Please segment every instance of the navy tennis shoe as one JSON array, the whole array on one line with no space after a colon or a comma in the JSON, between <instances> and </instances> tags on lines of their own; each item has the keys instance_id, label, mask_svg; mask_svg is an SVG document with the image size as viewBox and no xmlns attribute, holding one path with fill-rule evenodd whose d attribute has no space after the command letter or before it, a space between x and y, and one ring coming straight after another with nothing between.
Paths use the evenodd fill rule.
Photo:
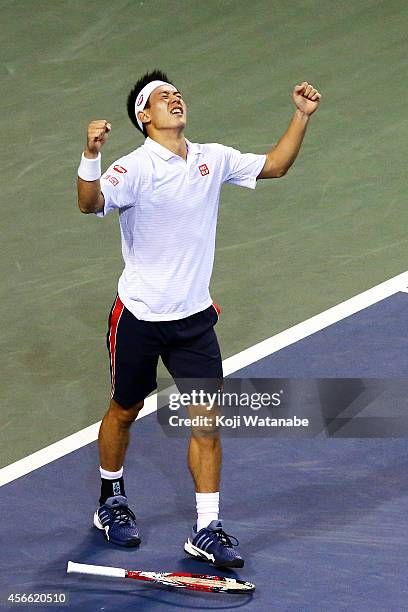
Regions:
<instances>
[{"instance_id":1,"label":"navy tennis shoe","mask_svg":"<svg viewBox=\"0 0 408 612\"><path fill-rule=\"evenodd\" d=\"M239 544L238 540L234 537L225 533L222 528L222 520L213 520L207 527L202 529L197 533L195 524L193 528L191 539L189 537L184 545L184 551L194 558L206 561L217 567L240 568L244 566L244 560L234 548Z\"/></svg>"},{"instance_id":2,"label":"navy tennis shoe","mask_svg":"<svg viewBox=\"0 0 408 612\"><path fill-rule=\"evenodd\" d=\"M104 530L106 539L115 544L128 547L139 545L141 540L134 513L130 509L128 505L127 497L119 495L110 497L96 511L94 515L94 526L101 530Z\"/></svg>"}]
</instances>

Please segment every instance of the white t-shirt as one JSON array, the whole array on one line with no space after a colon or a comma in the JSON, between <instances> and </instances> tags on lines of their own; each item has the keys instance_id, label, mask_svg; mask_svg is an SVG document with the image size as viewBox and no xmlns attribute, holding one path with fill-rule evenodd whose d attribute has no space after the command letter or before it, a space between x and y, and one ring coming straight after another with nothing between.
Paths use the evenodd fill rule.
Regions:
<instances>
[{"instance_id":1,"label":"white t-shirt","mask_svg":"<svg viewBox=\"0 0 408 612\"><path fill-rule=\"evenodd\" d=\"M105 200L104 210L96 214L102 216L118 208L122 243L122 251L125 267L118 283L118 294L125 306L139 319L150 321L160 321L181 319L207 308L212 302L209 290L214 258L217 214L221 187L224 182L255 189L256 178L263 168L266 155L242 154L235 149L218 144L195 144L186 140L188 148L187 161L148 137L142 146L113 163L101 177L101 187Z\"/></svg>"}]
</instances>

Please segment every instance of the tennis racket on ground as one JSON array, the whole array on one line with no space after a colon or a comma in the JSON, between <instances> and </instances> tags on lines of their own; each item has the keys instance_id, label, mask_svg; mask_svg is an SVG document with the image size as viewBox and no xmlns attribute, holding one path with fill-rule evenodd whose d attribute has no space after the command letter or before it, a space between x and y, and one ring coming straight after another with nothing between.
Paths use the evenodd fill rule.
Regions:
<instances>
[{"instance_id":1,"label":"tennis racket on ground","mask_svg":"<svg viewBox=\"0 0 408 612\"><path fill-rule=\"evenodd\" d=\"M145 581L172 587L183 588L196 591L234 593L249 593L255 591L255 585L245 581L232 578L210 575L184 573L180 573L140 571L127 570L119 568L84 564L68 561L67 569L67 573L75 573L109 577L128 578Z\"/></svg>"}]
</instances>

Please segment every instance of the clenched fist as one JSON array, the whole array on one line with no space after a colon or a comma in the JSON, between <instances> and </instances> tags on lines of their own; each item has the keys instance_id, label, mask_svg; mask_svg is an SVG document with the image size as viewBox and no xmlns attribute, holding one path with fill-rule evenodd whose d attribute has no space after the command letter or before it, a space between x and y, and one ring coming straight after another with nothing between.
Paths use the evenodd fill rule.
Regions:
<instances>
[{"instance_id":1,"label":"clenched fist","mask_svg":"<svg viewBox=\"0 0 408 612\"><path fill-rule=\"evenodd\" d=\"M302 84L295 86L292 96L295 104L298 109L302 112L309 116L313 114L319 106L321 95L313 86L307 82L303 82Z\"/></svg>"},{"instance_id":2,"label":"clenched fist","mask_svg":"<svg viewBox=\"0 0 408 612\"><path fill-rule=\"evenodd\" d=\"M98 155L103 144L106 142L108 133L111 131L111 124L105 120L97 120L92 122L88 125L87 136L87 146L84 153L85 157L92 158L96 158Z\"/></svg>"}]
</instances>

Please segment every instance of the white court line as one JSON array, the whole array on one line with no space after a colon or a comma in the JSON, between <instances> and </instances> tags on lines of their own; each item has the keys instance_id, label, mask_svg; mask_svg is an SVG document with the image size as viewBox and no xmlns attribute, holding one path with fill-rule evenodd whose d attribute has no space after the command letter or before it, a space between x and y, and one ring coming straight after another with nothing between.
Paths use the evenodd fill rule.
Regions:
<instances>
[{"instance_id":1,"label":"white court line","mask_svg":"<svg viewBox=\"0 0 408 612\"><path fill-rule=\"evenodd\" d=\"M224 374L228 376L254 362L317 332L390 296L400 291L407 292L408 280L408 272L404 272L366 291L261 342L223 361ZM76 450L96 440L98 435L100 421L92 425L0 469L0 487ZM144 407L137 418L143 418L156 410L157 404L157 394L146 398Z\"/></svg>"},{"instance_id":2,"label":"white court line","mask_svg":"<svg viewBox=\"0 0 408 612\"><path fill-rule=\"evenodd\" d=\"M400 274L319 314L265 340L227 359L223 363L225 376L234 372L306 337L370 306L400 291L408 292L408 271Z\"/></svg>"}]
</instances>

